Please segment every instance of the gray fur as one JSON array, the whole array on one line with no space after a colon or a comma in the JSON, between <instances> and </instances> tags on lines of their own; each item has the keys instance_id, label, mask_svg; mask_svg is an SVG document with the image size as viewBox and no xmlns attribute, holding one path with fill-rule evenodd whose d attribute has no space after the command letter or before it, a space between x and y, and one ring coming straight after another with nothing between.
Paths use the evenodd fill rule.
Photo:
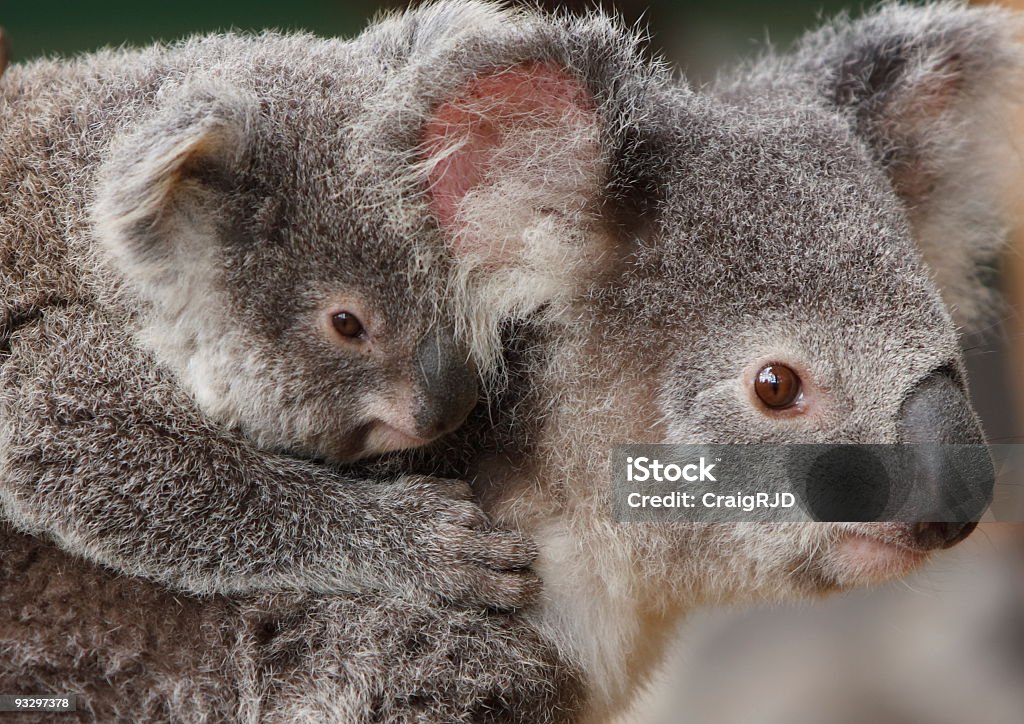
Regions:
<instances>
[{"instance_id":1,"label":"gray fur","mask_svg":"<svg viewBox=\"0 0 1024 724\"><path fill-rule=\"evenodd\" d=\"M229 599L218 596L202 599L176 594L148 581L117 575L0 523L0 681L6 693L77 692L79 713L59 715L69 721L308 722L535 722L558 721L577 706L573 673L529 625L507 614L450 607L374 592L335 597L305 598L295 594Z\"/></svg>"},{"instance_id":2,"label":"gray fur","mask_svg":"<svg viewBox=\"0 0 1024 724\"><path fill-rule=\"evenodd\" d=\"M936 235L925 239L929 204L909 202L932 184L904 183L920 158L939 188L954 169L924 151L907 156L895 173L888 152L902 135L876 134L873 114L905 106L920 112L911 84L898 105L872 104L873 94L839 92L836 64L867 55L881 28L902 39L901 48L956 50L968 67L1018 65L1017 21L1004 12L943 5L922 9L885 9L863 21L841 23L788 57L769 58L707 92L672 86L660 71L641 61L634 39L601 16L579 19L509 18L504 28L478 28L462 48L473 59L489 53L496 69L533 60L562 67L591 91L600 128L600 181L581 204L577 186L546 210L550 225L527 212L529 234L511 257L503 234L489 266L477 244L461 284L484 293L480 300L526 320L507 332L506 384L460 433L436 464L475 480L488 511L538 539L544 590L541 606L515 617L479 616L426 653L439 695L423 721L473 720L481 711L465 708L489 673L513 672L512 688L546 677L553 690L489 712L498 720L603 720L622 710L648 680L681 616L697 605L822 594L901 572L843 556L841 547L854 533L907 542L901 526L812 525L622 526L608 521L608 451L613 442L818 442L895 442L903 404L921 382L937 371L964 385L956 328L943 297L965 310L987 294L978 284L973 245L998 246L999 208L988 199L991 183L970 187L982 195L941 213L959 216L990 207L985 235L950 235L951 265L937 272ZM358 703L377 685L390 702L423 672L418 648L375 651L372 664L360 655L375 612L389 609L355 596L329 600L356 617L355 630L333 619L326 628L309 615L289 620L277 638L294 656L267 661L249 651L210 644L207 656L227 651L223 690L255 691L259 701L301 712L333 702L309 718L373 719L376 711ZM539 310L488 281L507 264L530 270L531 241L547 249L568 238L569 274L554 303ZM752 373L765 361L790 363L809 385L800 414L769 416L750 397ZM977 101L1011 102L994 76L965 74L924 118L928 125L951 120L967 130ZM296 702L277 689L245 688L261 676L277 682L314 684L317 693ZM521 647L462 657L462 649L489 637L494 626ZM487 189L467 195L456 219L472 219L495 203ZM419 628L423 619L387 614L385 628L398 642ZM459 609L432 607L436 620L467 621ZM45 658L46 643L19 647L22 660ZM565 159L586 183L592 170L580 156ZM970 172L986 180L1003 172L986 161ZM510 214L533 208L533 200L510 196ZM311 638L331 662L304 656ZM921 115L910 114L902 127L922 132ZM229 630L237 621L214 610L209 615ZM415 720L408 710L393 710L381 719ZM189 676L195 663L182 664L181 681L202 682ZM923 62L949 78L948 63ZM49 680L55 688L73 677L63 672ZM423 116L410 120L406 134L422 127ZM252 709L238 718L260 718Z\"/></svg>"},{"instance_id":3,"label":"gray fur","mask_svg":"<svg viewBox=\"0 0 1024 724\"><path fill-rule=\"evenodd\" d=\"M844 21L801 42L793 56L771 57L706 91L649 85L614 132L605 195L611 190L625 208L614 216L628 224L610 261L606 252L586 289L559 314L525 330L518 361L529 390L496 405L513 413L509 431L479 468L485 499L496 516L538 538L545 591L540 609L526 613L585 674L589 718L620 712L648 678L683 614L696 605L819 595L905 571L846 554L846 543L863 534L906 542L905 527L847 524L698 526L610 525L609 447L616 442L898 442L907 399L935 374L954 381L966 409L963 366L950 304L964 321L976 318L990 294L977 267L1003 244L1007 207L999 202L998 185L1020 167L1020 154L1009 152L1012 125L999 125L1022 99L1011 80L1021 71L1020 19L1008 12L946 4L917 9L889 6L859 22ZM791 365L803 378L807 396L791 415L766 413L751 392L755 371L771 362ZM500 463L512 450L529 461L513 470ZM960 409L938 412L959 418Z\"/></svg>"},{"instance_id":4,"label":"gray fur","mask_svg":"<svg viewBox=\"0 0 1024 724\"><path fill-rule=\"evenodd\" d=\"M449 35L432 31L429 41L444 47L484 9L471 6L424 11L389 31L371 31L360 41L319 40L308 36L210 36L167 47L101 52L69 61L39 61L9 69L0 86L0 284L0 335L5 350L0 375L0 498L6 518L96 562L196 593L289 589L329 592L374 588L423 593L505 607L519 605L533 596L532 545L518 534L493 530L460 482L339 463L396 446L379 435L384 422L426 442L460 423L476 399L475 374L467 348L454 340L460 311L447 303L447 267L436 232L386 191L397 170L366 163L373 140L360 132L366 107L381 103L389 73L401 66L418 22L450 12ZM349 310L352 296L371 338L357 350L339 349L326 320L334 304Z\"/></svg>"}]
</instances>

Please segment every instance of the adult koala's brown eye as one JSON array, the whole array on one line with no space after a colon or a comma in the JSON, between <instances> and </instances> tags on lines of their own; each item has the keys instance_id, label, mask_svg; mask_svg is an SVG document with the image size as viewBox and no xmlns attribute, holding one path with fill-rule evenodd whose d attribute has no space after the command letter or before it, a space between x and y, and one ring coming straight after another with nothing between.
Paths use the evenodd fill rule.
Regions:
<instances>
[{"instance_id":1,"label":"adult koala's brown eye","mask_svg":"<svg viewBox=\"0 0 1024 724\"><path fill-rule=\"evenodd\" d=\"M350 312L343 311L337 313L332 316L332 324L336 332L341 336L346 338L359 339L365 337L365 330L362 324L358 318Z\"/></svg>"},{"instance_id":2,"label":"adult koala's brown eye","mask_svg":"<svg viewBox=\"0 0 1024 724\"><path fill-rule=\"evenodd\" d=\"M795 371L784 365L775 364L765 366L757 373L754 383L755 391L759 399L767 406L774 409L786 408L792 405L800 394L801 386L800 380Z\"/></svg>"}]
</instances>

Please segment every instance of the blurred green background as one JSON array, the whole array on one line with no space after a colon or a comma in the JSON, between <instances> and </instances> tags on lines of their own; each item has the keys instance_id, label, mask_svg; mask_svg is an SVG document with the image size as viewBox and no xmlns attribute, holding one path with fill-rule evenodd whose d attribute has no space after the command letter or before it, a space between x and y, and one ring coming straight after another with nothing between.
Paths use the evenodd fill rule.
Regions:
<instances>
[{"instance_id":1,"label":"blurred green background","mask_svg":"<svg viewBox=\"0 0 1024 724\"><path fill-rule=\"evenodd\" d=\"M192 33L232 28L240 29L289 28L310 30L323 35L355 35L380 8L401 6L406 3L365 0L203 0L103 0L95 2L68 0L0 0L0 24L7 29L13 60L23 60L45 54L68 54L121 43L138 44L173 39ZM811 27L822 14L830 15L846 7L858 8L861 4L834 0L784 0L766 3L762 0L724 0L696 2L623 0L598 4L616 9L630 22L642 22L652 28L654 44L698 81L708 77L722 63L752 52L767 38L783 46L802 30ZM544 2L549 7L585 8L596 4L591 0L572 0L568 2Z\"/></svg>"}]
</instances>

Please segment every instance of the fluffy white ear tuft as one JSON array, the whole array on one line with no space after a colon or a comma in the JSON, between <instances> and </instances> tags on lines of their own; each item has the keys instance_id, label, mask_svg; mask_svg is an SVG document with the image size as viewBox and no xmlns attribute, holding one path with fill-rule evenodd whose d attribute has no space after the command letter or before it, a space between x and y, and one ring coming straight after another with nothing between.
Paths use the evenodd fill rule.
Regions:
<instances>
[{"instance_id":1,"label":"fluffy white ear tuft","mask_svg":"<svg viewBox=\"0 0 1024 724\"><path fill-rule=\"evenodd\" d=\"M462 273L462 291L473 295L468 304L481 317L473 335L477 339L500 318L526 315L573 287L583 265L598 255L598 209L604 172L596 101L585 85L558 67L534 61L473 78L433 111L423 128L422 153L430 208L448 239Z\"/></svg>"},{"instance_id":2,"label":"fluffy white ear tuft","mask_svg":"<svg viewBox=\"0 0 1024 724\"><path fill-rule=\"evenodd\" d=\"M424 135L425 155L431 165L429 176L432 207L442 227L454 233L457 247L472 246L474 229L465 224L468 208L480 195L501 187L521 193L543 187L545 191L566 194L577 192L569 175L596 161L595 135L597 124L593 100L580 84L557 68L535 64L526 64L474 79L459 91L458 97L439 106L426 124ZM468 253L499 253L479 238Z\"/></svg>"}]
</instances>

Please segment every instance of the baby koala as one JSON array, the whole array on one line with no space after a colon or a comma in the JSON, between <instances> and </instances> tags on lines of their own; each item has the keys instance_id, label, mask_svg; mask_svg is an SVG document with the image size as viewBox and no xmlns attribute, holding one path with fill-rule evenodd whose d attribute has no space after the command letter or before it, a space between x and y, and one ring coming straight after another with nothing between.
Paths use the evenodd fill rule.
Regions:
<instances>
[{"instance_id":1,"label":"baby koala","mask_svg":"<svg viewBox=\"0 0 1024 724\"><path fill-rule=\"evenodd\" d=\"M459 426L477 402L477 374L466 345L456 340L455 308L445 303L447 268L442 244L425 229L399 229L379 205L393 202L383 184L360 169L359 142L346 136L344 109L351 99L261 100L235 87L202 79L168 91L156 110L111 143L98 175L91 212L96 250L111 262L125 299L138 301L141 343L172 371L210 418L244 433L262 447L338 463L427 444Z\"/></svg>"},{"instance_id":2,"label":"baby koala","mask_svg":"<svg viewBox=\"0 0 1024 724\"><path fill-rule=\"evenodd\" d=\"M175 45L95 53L72 60L12 65L0 83L0 496L4 516L22 529L51 537L63 548L114 568L196 593L228 593L285 588L330 592L371 588L427 593L499 607L522 606L536 591L532 544L519 534L491 529L463 482L406 473L387 460L354 462L380 453L426 445L459 426L477 402L477 370L463 334L474 311L450 292L453 270L427 213L401 191L416 144L383 149L384 141L365 131L374 107L399 103L408 89L390 87L387 79L417 55L443 53L472 18L444 18L445 12L482 13L483 8L437 6L386 21L351 43L302 35L208 36Z\"/></svg>"}]
</instances>

